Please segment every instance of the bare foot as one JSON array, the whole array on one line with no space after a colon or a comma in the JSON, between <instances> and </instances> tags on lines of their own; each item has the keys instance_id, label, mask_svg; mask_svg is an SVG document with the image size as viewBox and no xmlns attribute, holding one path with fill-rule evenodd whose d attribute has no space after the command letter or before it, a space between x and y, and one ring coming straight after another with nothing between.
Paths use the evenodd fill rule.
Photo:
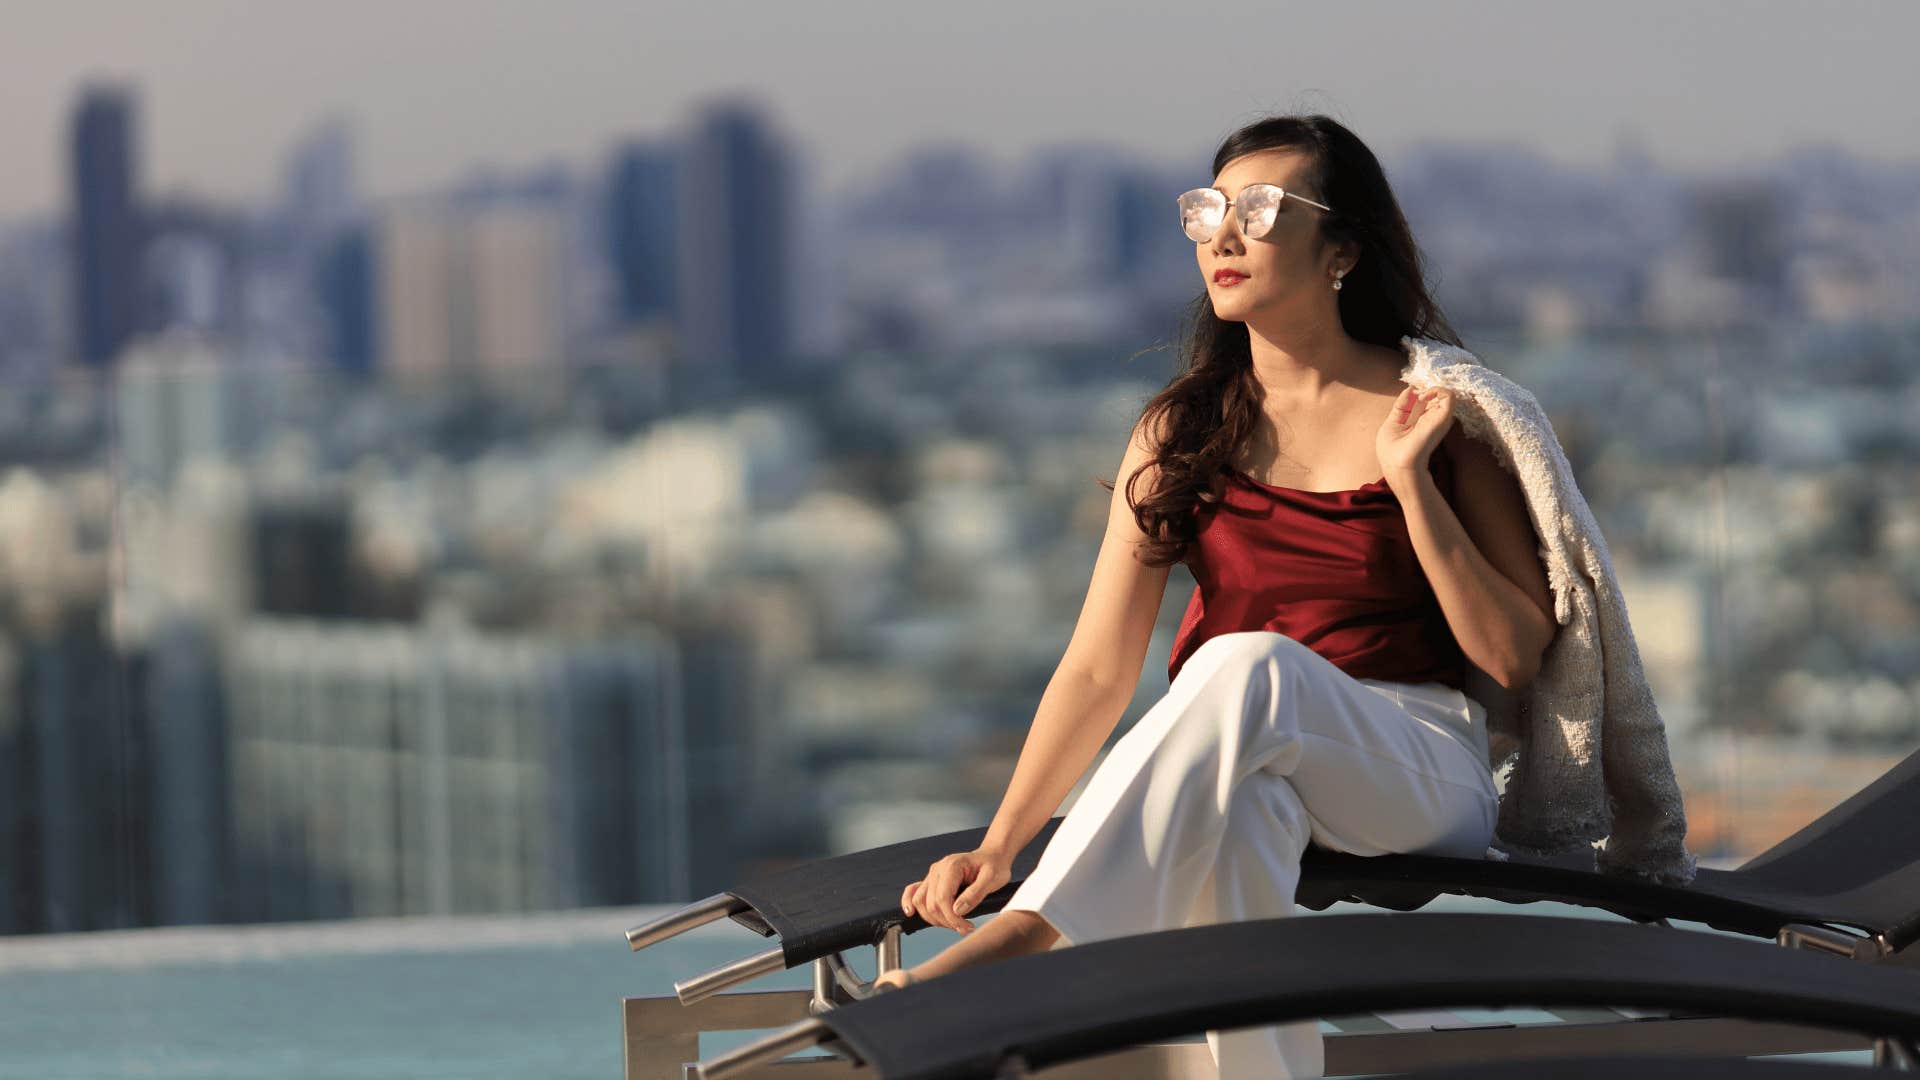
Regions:
<instances>
[{"instance_id":1,"label":"bare foot","mask_svg":"<svg viewBox=\"0 0 1920 1080\"><path fill-rule=\"evenodd\" d=\"M876 979L876 993L883 983L895 988L940 976L965 967L1048 950L1060 934L1037 913L1022 908L999 913L937 955L914 967L888 972Z\"/></svg>"},{"instance_id":2,"label":"bare foot","mask_svg":"<svg viewBox=\"0 0 1920 1080\"><path fill-rule=\"evenodd\" d=\"M908 969L896 969L881 974L874 981L873 992L878 993L887 989L898 989L910 983L914 977Z\"/></svg>"}]
</instances>

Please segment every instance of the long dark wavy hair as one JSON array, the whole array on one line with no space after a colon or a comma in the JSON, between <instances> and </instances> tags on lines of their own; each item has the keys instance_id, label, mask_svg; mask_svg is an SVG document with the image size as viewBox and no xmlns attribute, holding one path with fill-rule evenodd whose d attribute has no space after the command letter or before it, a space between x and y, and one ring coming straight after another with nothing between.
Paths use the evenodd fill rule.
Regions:
<instances>
[{"instance_id":1,"label":"long dark wavy hair","mask_svg":"<svg viewBox=\"0 0 1920 1080\"><path fill-rule=\"evenodd\" d=\"M1205 286L1183 319L1179 370L1140 410L1145 432L1156 433L1152 458L1126 479L1128 501L1144 535L1137 557L1147 565L1160 566L1182 561L1201 527L1202 506L1219 504L1228 462L1255 429L1260 416L1258 379L1253 371L1247 324L1218 318ZM1237 129L1215 150L1211 175L1217 175L1235 157L1267 149L1303 151L1309 162L1307 176L1332 212L1315 214L1323 243L1356 240L1362 252L1336 295L1343 329L1352 339L1399 349L1402 335L1422 336L1464 347L1426 288L1419 251L1377 158L1348 128L1326 115L1273 115ZM1136 480L1157 465L1160 480L1145 498L1137 498ZM1110 492L1115 484L1099 481Z\"/></svg>"}]
</instances>

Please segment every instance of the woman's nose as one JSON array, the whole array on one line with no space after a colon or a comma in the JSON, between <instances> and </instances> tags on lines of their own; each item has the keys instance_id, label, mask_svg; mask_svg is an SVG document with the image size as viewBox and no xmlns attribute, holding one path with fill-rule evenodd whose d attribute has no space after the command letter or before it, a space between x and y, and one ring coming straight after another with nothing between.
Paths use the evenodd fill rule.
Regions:
<instances>
[{"instance_id":1,"label":"woman's nose","mask_svg":"<svg viewBox=\"0 0 1920 1080\"><path fill-rule=\"evenodd\" d=\"M1215 232L1211 242L1216 250L1229 249L1229 245L1237 245L1243 239L1239 234L1237 216L1230 206Z\"/></svg>"}]
</instances>

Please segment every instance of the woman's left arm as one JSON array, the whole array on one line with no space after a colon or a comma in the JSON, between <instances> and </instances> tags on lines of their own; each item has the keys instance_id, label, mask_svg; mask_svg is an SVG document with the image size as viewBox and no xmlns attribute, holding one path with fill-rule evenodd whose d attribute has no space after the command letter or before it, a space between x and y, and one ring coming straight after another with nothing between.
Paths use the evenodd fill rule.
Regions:
<instances>
[{"instance_id":1,"label":"woman's left arm","mask_svg":"<svg viewBox=\"0 0 1920 1080\"><path fill-rule=\"evenodd\" d=\"M1385 477L1403 507L1413 548L1465 657L1507 689L1515 690L1533 680L1557 629L1549 581L1537 555L1539 545L1518 480L1499 465L1490 448L1468 436L1454 423L1441 440L1454 465L1454 505L1450 506L1427 469L1394 470Z\"/></svg>"}]
</instances>

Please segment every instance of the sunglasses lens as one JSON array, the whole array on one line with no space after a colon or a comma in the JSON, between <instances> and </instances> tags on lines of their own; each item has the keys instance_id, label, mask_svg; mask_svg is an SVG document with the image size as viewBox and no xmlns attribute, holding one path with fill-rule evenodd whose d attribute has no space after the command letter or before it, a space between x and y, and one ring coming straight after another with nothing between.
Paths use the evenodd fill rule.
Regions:
<instances>
[{"instance_id":1,"label":"sunglasses lens","mask_svg":"<svg viewBox=\"0 0 1920 1080\"><path fill-rule=\"evenodd\" d=\"M1227 200L1219 191L1209 188L1190 190L1179 197L1182 229L1187 237L1196 242L1204 242L1211 238L1222 222Z\"/></svg>"},{"instance_id":2,"label":"sunglasses lens","mask_svg":"<svg viewBox=\"0 0 1920 1080\"><path fill-rule=\"evenodd\" d=\"M1277 186L1266 184L1254 184L1242 189L1236 201L1236 208L1240 218L1243 233L1250 239L1259 239L1271 231L1284 191Z\"/></svg>"}]
</instances>

